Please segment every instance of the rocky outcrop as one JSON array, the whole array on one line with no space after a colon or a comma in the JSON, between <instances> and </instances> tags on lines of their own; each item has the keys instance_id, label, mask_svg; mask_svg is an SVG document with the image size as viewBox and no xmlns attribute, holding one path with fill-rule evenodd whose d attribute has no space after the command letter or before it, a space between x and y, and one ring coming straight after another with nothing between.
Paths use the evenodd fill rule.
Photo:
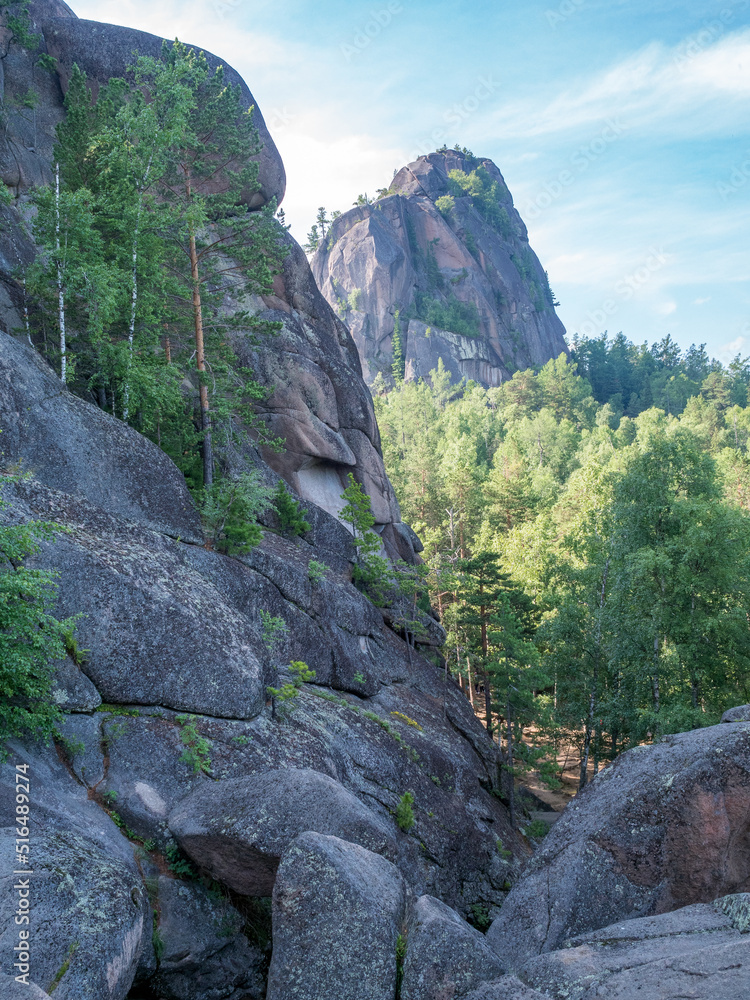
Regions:
<instances>
[{"instance_id":1,"label":"rocky outcrop","mask_svg":"<svg viewBox=\"0 0 750 1000\"><path fill-rule=\"evenodd\" d=\"M405 908L405 887L397 869L386 859L334 837L306 832L292 843L281 861L273 897L273 924L274 948L269 975L267 1000L319 1000L330 997L339 1000L395 1000L397 976L397 943Z\"/></svg>"},{"instance_id":2,"label":"rocky outcrop","mask_svg":"<svg viewBox=\"0 0 750 1000\"><path fill-rule=\"evenodd\" d=\"M53 750L37 751L15 744L10 747L11 759L0 765L0 855L4 860L0 878L0 948L9 957L20 941L14 915L20 911L20 892L26 892L31 916L30 961L17 974L29 973L32 984L62 1000L124 1000L131 988L150 918L146 890L130 844L82 788L70 777ZM13 864L16 834L16 765L24 766L31 793L29 875L13 875L13 868L24 870L24 864Z\"/></svg>"},{"instance_id":3,"label":"rocky outcrop","mask_svg":"<svg viewBox=\"0 0 750 1000\"><path fill-rule=\"evenodd\" d=\"M610 1000L635 1000L686 997L696 1000L742 1000L746 997L750 973L750 894L723 897L712 905L701 904L686 907L673 913L622 922L593 933L573 938L560 950L530 961L518 974L522 980L553 1000L592 1000L605 996ZM496 1000L495 994L488 990L486 1000Z\"/></svg>"},{"instance_id":4,"label":"rocky outcrop","mask_svg":"<svg viewBox=\"0 0 750 1000\"><path fill-rule=\"evenodd\" d=\"M169 826L183 849L201 868L237 892L249 896L271 896L282 853L298 835L306 831L335 836L393 858L397 855L395 838L385 823L340 784L327 776L308 769L285 769L201 787L182 801L169 818Z\"/></svg>"},{"instance_id":5,"label":"rocky outcrop","mask_svg":"<svg viewBox=\"0 0 750 1000\"><path fill-rule=\"evenodd\" d=\"M727 710L722 716L721 723L750 722L750 705L743 705Z\"/></svg>"},{"instance_id":6,"label":"rocky outcrop","mask_svg":"<svg viewBox=\"0 0 750 1000\"><path fill-rule=\"evenodd\" d=\"M440 358L458 381L462 376L489 386L498 384L517 370L544 363L566 351L563 325L557 317L545 272L529 245L527 232L499 170L492 162L455 151L443 151L424 156L400 170L386 193L374 203L352 209L335 219L312 260L313 273L326 299L347 322L359 352L368 383L380 372L390 374L396 324L405 343L406 376L413 379L428 375ZM459 170L469 193L449 175ZM446 323L446 317L461 319L460 328Z\"/></svg>"},{"instance_id":7,"label":"rocky outcrop","mask_svg":"<svg viewBox=\"0 0 750 1000\"><path fill-rule=\"evenodd\" d=\"M665 913L694 903L708 902L729 894L750 891L750 724L732 723L666 737L657 745L637 747L621 756L572 801L526 869L487 934L488 942L514 969L532 956L559 948L565 939L604 927L614 922Z\"/></svg>"},{"instance_id":8,"label":"rocky outcrop","mask_svg":"<svg viewBox=\"0 0 750 1000\"><path fill-rule=\"evenodd\" d=\"M413 563L416 539L401 522L398 504L383 465L378 430L356 350L345 327L319 293L304 254L289 236L288 253L271 295L226 305L282 324L281 333L258 344L239 333L234 342L241 361L253 367L270 394L260 407L271 434L286 440L282 454L266 448L262 455L271 470L271 482L280 474L299 495L335 517L342 508L341 491L348 485L347 474L352 472L368 493L387 555ZM32 25L40 37L40 50L56 58L56 71L42 70L37 64L38 54L25 51L4 32L2 66L7 126L0 140L0 179L16 193L15 208L0 208L0 328L10 333L24 328L24 292L16 273L32 261L37 252L24 220L30 188L52 182L52 155L56 126L64 117L63 96L74 62L86 70L93 88L124 71L136 52L158 56L163 40L147 33L79 19L58 0L35 0L31 7ZM259 193L247 197L252 207L284 196L284 167L250 91L236 72L225 65L227 81L242 88L244 102L251 107L263 146L259 159ZM102 490L110 492L114 510L119 510L115 497L124 492L116 480L109 483L99 464L96 435L92 435L90 472L81 453L70 455L83 437L65 443L58 457L60 467L69 462L70 479L77 474L99 480ZM31 413L23 451L12 442L0 444L7 457L23 458L32 469L36 463L37 422L50 415L33 386L21 388L21 396L32 390L40 405ZM124 458L120 474L146 481L149 470L126 426L111 431L123 440L110 442L104 453L135 447L130 468ZM238 459L244 468L257 466L261 458L249 443ZM32 89L40 101L32 117L23 112L23 97ZM183 523L171 533L196 541L194 513L192 527ZM153 477L180 475L158 462L153 467ZM89 413L80 434L87 437L98 417ZM53 409L60 388L57 384L48 400ZM208 54L209 63L215 67L221 60ZM174 514L177 521L183 513L178 502ZM144 484L143 494L159 495Z\"/></svg>"},{"instance_id":9,"label":"rocky outcrop","mask_svg":"<svg viewBox=\"0 0 750 1000\"><path fill-rule=\"evenodd\" d=\"M251 947L243 933L244 917L227 901L212 895L201 885L158 876L156 900L159 916L159 955L156 974L150 978L150 988L163 1000L204 1000L215 997L240 997L244 1000L260 1000L264 996L265 978L262 973L263 956L257 948Z\"/></svg>"},{"instance_id":10,"label":"rocky outcrop","mask_svg":"<svg viewBox=\"0 0 750 1000\"><path fill-rule=\"evenodd\" d=\"M481 982L500 976L506 971L501 961L488 946L483 935L460 918L456 912L439 900L429 896L422 896L414 903L407 925L407 953L405 958L400 996L402 1000L455 1000L463 997Z\"/></svg>"}]
</instances>

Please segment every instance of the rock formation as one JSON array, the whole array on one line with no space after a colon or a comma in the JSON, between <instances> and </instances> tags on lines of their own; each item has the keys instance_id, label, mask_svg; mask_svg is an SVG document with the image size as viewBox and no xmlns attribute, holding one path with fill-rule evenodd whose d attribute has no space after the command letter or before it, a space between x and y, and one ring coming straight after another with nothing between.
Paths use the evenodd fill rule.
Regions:
<instances>
[{"instance_id":1,"label":"rock formation","mask_svg":"<svg viewBox=\"0 0 750 1000\"><path fill-rule=\"evenodd\" d=\"M57 615L78 615L78 651L58 665L52 691L65 713L55 746L13 742L2 766L2 836L13 839L12 789L16 763L27 763L35 777L35 953L31 983L60 1000L120 1000L157 995L167 1000L238 1000L263 996L270 957L270 894L294 844L339 842L345 855L368 856L357 872L364 897L378 898L366 875L384 865L405 899L429 894L465 916L497 913L526 851L498 797L498 753L456 685L438 668L442 629L429 617L419 647L409 649L382 613L350 582L355 552L350 531L335 517L349 469L368 491L387 554L413 561L419 542L401 520L382 460L372 404L350 334L318 292L304 254L293 242L272 294L251 304L258 314L282 322L282 332L265 346L236 339L237 350L272 390L262 407L270 429L287 440L284 453L258 453L248 441L235 460L258 469L271 485L281 476L303 504L311 529L303 539L287 540L269 514L260 545L245 556L229 557L205 548L201 521L181 474L156 445L64 386L23 334L23 290L15 270L37 252L23 221L30 185L49 181L54 126L62 118L66 68L78 61L95 84L120 68L135 44L156 52L159 38L77 19L63 4L39 1L30 9L43 47L59 55L60 72L41 71L32 55L6 39L4 90L9 99L35 83L40 96L34 136L24 118L9 110L0 167L16 196L0 231L0 442L2 465L27 474L4 489L3 518L54 521L62 528L26 565L59 572ZM304 660L316 674L290 707L273 715L266 688L284 681L291 660ZM3 869L0 946L9 955L15 943L13 881ZM270 143L260 164L264 198L283 193L283 167ZM272 656L263 643L261 610L284 620L289 631ZM388 920L386 966L394 969L404 901ZM276 968L287 968L297 946L280 925ZM253 815L263 801L271 811L254 831L230 817ZM413 795L414 823L395 822L405 793ZM322 580L309 574L312 558L326 565ZM498 839L514 852L510 859L497 852ZM232 877L232 864L246 867L245 877ZM248 925L265 929L246 938Z\"/></svg>"},{"instance_id":2,"label":"rock formation","mask_svg":"<svg viewBox=\"0 0 750 1000\"><path fill-rule=\"evenodd\" d=\"M313 273L324 296L347 322L361 357L366 380L371 383L379 371L391 375L394 329L398 328L404 352L406 378L427 376L441 358L456 380L465 377L489 386L498 384L517 370L542 364L566 351L563 325L557 317L546 274L529 245L527 232L498 168L492 163L452 149L421 157L398 172L386 193L372 204L356 207L336 218L312 259Z\"/></svg>"},{"instance_id":3,"label":"rock formation","mask_svg":"<svg viewBox=\"0 0 750 1000\"><path fill-rule=\"evenodd\" d=\"M652 747L637 747L619 757L573 800L527 867L489 931L488 942L515 968L528 958L557 949L569 938L595 931L614 922L661 914L697 903L706 903L730 894L750 892L750 725L738 721L668 737Z\"/></svg>"}]
</instances>

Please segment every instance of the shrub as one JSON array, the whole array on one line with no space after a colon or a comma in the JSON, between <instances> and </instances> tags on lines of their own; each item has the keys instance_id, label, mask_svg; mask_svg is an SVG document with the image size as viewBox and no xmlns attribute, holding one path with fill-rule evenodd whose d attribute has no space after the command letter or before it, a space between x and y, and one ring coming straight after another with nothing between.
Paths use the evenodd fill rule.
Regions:
<instances>
[{"instance_id":1,"label":"shrub","mask_svg":"<svg viewBox=\"0 0 750 1000\"><path fill-rule=\"evenodd\" d=\"M278 515L282 532L290 537L301 536L310 531L312 526L304 517L304 513L299 504L290 494L284 482L280 480L273 496L273 505Z\"/></svg>"},{"instance_id":2,"label":"shrub","mask_svg":"<svg viewBox=\"0 0 750 1000\"><path fill-rule=\"evenodd\" d=\"M179 715L176 720L181 727L180 740L184 747L180 760L188 764L194 774L202 773L210 773L211 763L209 754L212 744L209 740L200 735L195 724L195 716Z\"/></svg>"},{"instance_id":3,"label":"shrub","mask_svg":"<svg viewBox=\"0 0 750 1000\"><path fill-rule=\"evenodd\" d=\"M317 585L319 583L325 578L326 572L330 567L323 562L320 562L316 560L310 560L308 567L308 578L313 585Z\"/></svg>"},{"instance_id":4,"label":"shrub","mask_svg":"<svg viewBox=\"0 0 750 1000\"><path fill-rule=\"evenodd\" d=\"M25 734L50 737L62 716L51 695L54 661L64 659L66 652L66 634L72 635L75 618L60 622L50 614L57 590L56 573L26 568L23 564L26 558L39 550L39 540L52 540L58 528L48 522L33 522L25 525L0 525L0 740ZM9 477L0 477L0 489L12 481ZM0 497L0 511L10 505Z\"/></svg>"},{"instance_id":5,"label":"shrub","mask_svg":"<svg viewBox=\"0 0 750 1000\"><path fill-rule=\"evenodd\" d=\"M410 792L405 792L400 800L395 813L396 822L403 832L408 833L416 823L413 807L414 803L414 795Z\"/></svg>"},{"instance_id":6,"label":"shrub","mask_svg":"<svg viewBox=\"0 0 750 1000\"><path fill-rule=\"evenodd\" d=\"M445 195L437 199L435 203L438 210L444 217L448 217L455 206L455 200L453 196L449 195Z\"/></svg>"},{"instance_id":7,"label":"shrub","mask_svg":"<svg viewBox=\"0 0 750 1000\"><path fill-rule=\"evenodd\" d=\"M451 292L445 303L425 296L417 296L417 310L422 321L429 325L466 337L477 337L480 333L480 319L478 309L474 303L461 303Z\"/></svg>"},{"instance_id":8,"label":"shrub","mask_svg":"<svg viewBox=\"0 0 750 1000\"><path fill-rule=\"evenodd\" d=\"M258 472L254 470L234 477L219 479L200 493L198 503L202 517L208 546L226 554L234 555L247 553L261 541L262 533L257 521L258 516L271 505L271 491L261 480Z\"/></svg>"}]
</instances>

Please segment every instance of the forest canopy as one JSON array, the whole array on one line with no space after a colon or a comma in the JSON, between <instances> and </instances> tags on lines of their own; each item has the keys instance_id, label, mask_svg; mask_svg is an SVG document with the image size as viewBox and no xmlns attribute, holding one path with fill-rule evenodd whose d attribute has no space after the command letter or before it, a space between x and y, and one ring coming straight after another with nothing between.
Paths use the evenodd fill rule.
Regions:
<instances>
[{"instance_id":1,"label":"forest canopy","mask_svg":"<svg viewBox=\"0 0 750 1000\"><path fill-rule=\"evenodd\" d=\"M564 742L578 748L583 783L591 761L596 767L638 742L716 722L727 707L750 700L750 513L748 363L738 358L726 367L709 359L702 346L682 353L669 338L651 347L634 345L622 337L576 341L570 359L563 354L537 370L518 372L498 388L485 389L472 382L455 385L441 363L426 381L395 383L374 399L387 467L404 516L424 540L431 600L448 630L447 660L491 732L505 734L506 751L553 772L556 751Z\"/></svg>"}]
</instances>

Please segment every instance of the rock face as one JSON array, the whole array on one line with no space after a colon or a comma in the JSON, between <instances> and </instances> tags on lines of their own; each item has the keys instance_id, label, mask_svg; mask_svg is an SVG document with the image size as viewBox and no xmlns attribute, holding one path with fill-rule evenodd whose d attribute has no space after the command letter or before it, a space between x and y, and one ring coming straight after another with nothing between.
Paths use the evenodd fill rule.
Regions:
<instances>
[{"instance_id":1,"label":"rock face","mask_svg":"<svg viewBox=\"0 0 750 1000\"><path fill-rule=\"evenodd\" d=\"M356 350L346 329L320 295L303 252L289 236L289 253L271 295L235 305L282 324L282 332L256 346L240 335L235 344L240 360L253 366L270 393L262 405L263 416L274 435L285 438L285 452L264 451L273 482L278 474L303 498L336 517L343 505L340 496L351 471L370 495L377 528L389 557L413 562L420 544L401 521L397 500L383 467L378 430ZM84 68L94 89L114 75L121 75L137 51L158 56L163 40L145 32L79 19L58 0L35 0L31 7L32 25L40 36L40 50L57 58L56 72L41 71L36 64L38 54L25 51L0 28L4 72L3 87L9 122L0 140L0 179L16 193L18 209L25 211L30 187L51 183L55 128L64 116L63 99L73 62ZM32 261L37 251L15 208L0 208L0 328L10 332L23 328L23 288L15 273ZM284 167L248 87L233 69L224 66L228 82L241 87L246 105L251 106L263 145L259 160L260 193L248 198L252 208L284 196ZM50 449L47 464L57 458L60 474L70 458L70 480L79 471L111 494L112 510L120 510L115 498L124 491L99 468L97 443L93 440L88 471L82 455L70 456L79 439L63 443L59 454ZM35 452L38 422L50 416L41 402L30 418L21 448L3 441L6 456L22 457L30 468L43 463ZM102 453L134 449L131 469L123 458L121 473L138 481L147 479L148 464L124 425L119 425L118 436ZM194 521L171 529L182 538L195 540L195 512L183 511L177 502L173 520ZM16 106L31 88L40 96L32 125ZM245 467L257 465L259 457L249 445L243 458ZM152 467L155 485L166 469L159 463ZM209 63L214 67L222 61L208 54ZM159 496L144 483L143 493ZM96 423L97 415L90 415L83 423ZM86 437L91 427L80 429ZM172 468L167 476L180 475Z\"/></svg>"},{"instance_id":2,"label":"rock face","mask_svg":"<svg viewBox=\"0 0 750 1000\"><path fill-rule=\"evenodd\" d=\"M0 765L0 835L3 866L0 876L0 945L5 955L11 955L19 940L14 915L19 909L19 889L25 877L12 874L14 854L15 841L16 765L27 766L31 802L30 869L28 890L31 916L31 943L30 982L62 1000L123 1000L130 990L143 946L144 931L147 924L147 895L129 843L63 767L53 749L40 752L12 744L10 760Z\"/></svg>"},{"instance_id":3,"label":"rock face","mask_svg":"<svg viewBox=\"0 0 750 1000\"><path fill-rule=\"evenodd\" d=\"M397 942L405 907L405 887L397 869L386 859L334 837L305 832L290 845L281 862L273 896L273 926L274 948L269 977L267 1000L329 1000L395 1000L397 973Z\"/></svg>"},{"instance_id":4,"label":"rock face","mask_svg":"<svg viewBox=\"0 0 750 1000\"><path fill-rule=\"evenodd\" d=\"M514 888L487 934L488 942L514 969L531 956L557 949L565 939L604 927L616 921L666 913L693 903L708 902L725 895L750 891L750 725L736 722L664 738L661 743L628 751L602 772L566 809Z\"/></svg>"},{"instance_id":5,"label":"rock face","mask_svg":"<svg viewBox=\"0 0 750 1000\"><path fill-rule=\"evenodd\" d=\"M395 859L396 853L395 838L386 824L337 782L323 774L307 769L286 769L201 787L181 802L169 818L169 826L183 849L203 869L238 893L250 896L271 896L281 855L296 836L306 831L333 835Z\"/></svg>"},{"instance_id":6,"label":"rock face","mask_svg":"<svg viewBox=\"0 0 750 1000\"><path fill-rule=\"evenodd\" d=\"M493 163L451 150L421 157L398 172L386 194L373 204L355 208L336 218L312 260L313 273L326 299L346 320L359 352L368 383L380 372L391 373L394 329L398 321L406 362L406 377L417 379L436 367L440 358L457 380L465 376L488 386L498 384L517 370L543 363L566 351L563 325L557 317L544 270L529 245L527 232L499 170ZM471 195L449 176L455 170L474 181ZM452 329L445 317L464 317L461 329Z\"/></svg>"},{"instance_id":7,"label":"rock face","mask_svg":"<svg viewBox=\"0 0 750 1000\"><path fill-rule=\"evenodd\" d=\"M702 904L689 906L670 914L627 921L567 941L564 949L531 960L519 973L521 979L554 1000L592 1000L604 996L611 1000L664 1000L668 998L689 997L694 1000L744 1000L750 981L750 894L725 897L712 905ZM486 1000L496 1000L495 994L488 990Z\"/></svg>"},{"instance_id":8,"label":"rock face","mask_svg":"<svg viewBox=\"0 0 750 1000\"><path fill-rule=\"evenodd\" d=\"M488 946L483 935L462 920L457 913L440 901L430 896L422 896L416 901L409 918L407 929L407 949L400 996L402 1000L452 1000L463 997L479 983L500 976L506 971L499 959Z\"/></svg>"},{"instance_id":9,"label":"rock face","mask_svg":"<svg viewBox=\"0 0 750 1000\"><path fill-rule=\"evenodd\" d=\"M730 709L724 713L721 719L721 723L750 722L750 705L745 705Z\"/></svg>"}]
</instances>

